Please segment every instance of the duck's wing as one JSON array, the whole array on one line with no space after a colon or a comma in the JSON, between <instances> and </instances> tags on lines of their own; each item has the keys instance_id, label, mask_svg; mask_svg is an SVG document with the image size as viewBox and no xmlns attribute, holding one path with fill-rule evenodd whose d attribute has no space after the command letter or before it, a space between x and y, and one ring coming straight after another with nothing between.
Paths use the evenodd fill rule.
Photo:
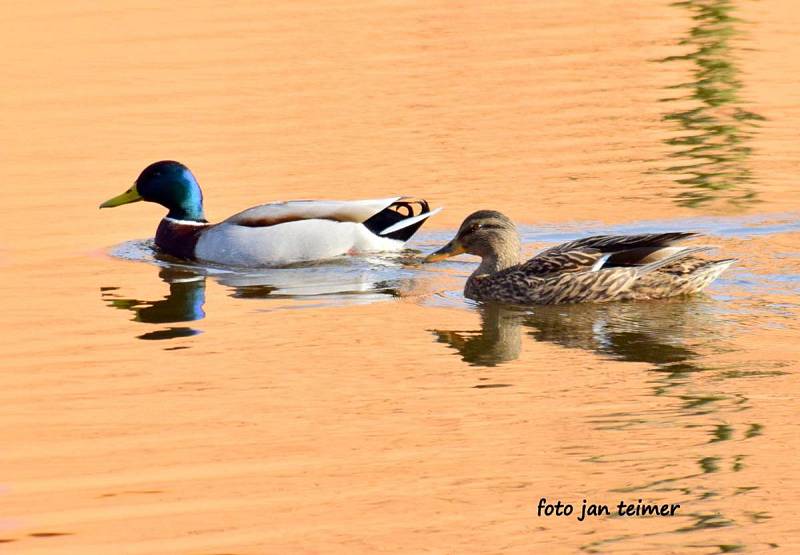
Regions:
<instances>
[{"instance_id":1,"label":"duck's wing","mask_svg":"<svg viewBox=\"0 0 800 555\"><path fill-rule=\"evenodd\" d=\"M428 202L422 199L413 199L405 197L393 197L381 199L341 201L301 200L267 204L251 208L230 217L224 223L248 227L268 227L290 222L309 220L326 220L340 222L361 223L371 232L378 236L405 242L411 237L427 218L439 212L441 208L431 211Z\"/></svg>"},{"instance_id":2,"label":"duck's wing","mask_svg":"<svg viewBox=\"0 0 800 555\"><path fill-rule=\"evenodd\" d=\"M560 251L549 249L535 256L517 268L526 275L538 277L560 273L566 273L590 271L597 269L608 259L609 255L596 249L588 248L576 248L576 249Z\"/></svg>"},{"instance_id":3,"label":"duck's wing","mask_svg":"<svg viewBox=\"0 0 800 555\"><path fill-rule=\"evenodd\" d=\"M521 265L521 269L528 275L537 276L588 271L595 271L616 267L640 267L692 249L675 245L680 242L698 235L694 232L670 232L664 233L626 235L601 235L578 239L546 249Z\"/></svg>"},{"instance_id":4,"label":"duck's wing","mask_svg":"<svg viewBox=\"0 0 800 555\"><path fill-rule=\"evenodd\" d=\"M689 247L675 246L675 244L699 234L692 232L670 232L666 233L627 235L603 235L584 238L554 246L540 253L523 265L533 275L542 275L563 272L596 271L616 267L640 267L689 250Z\"/></svg>"},{"instance_id":5,"label":"duck's wing","mask_svg":"<svg viewBox=\"0 0 800 555\"><path fill-rule=\"evenodd\" d=\"M238 213L226 219L223 223L250 227L267 227L290 222L315 219L321 219L342 222L362 223L399 201L402 197L390 197L392 198L346 201L326 200L299 200L273 203L256 206Z\"/></svg>"},{"instance_id":6,"label":"duck's wing","mask_svg":"<svg viewBox=\"0 0 800 555\"><path fill-rule=\"evenodd\" d=\"M545 250L541 254L556 252L566 252L578 249L595 249L604 253L616 252L635 249L648 248L653 249L667 247L698 235L694 232L668 232L662 233L623 235L599 235L579 239L558 245Z\"/></svg>"},{"instance_id":7,"label":"duck's wing","mask_svg":"<svg viewBox=\"0 0 800 555\"><path fill-rule=\"evenodd\" d=\"M505 288L517 296L512 302L523 302L527 304L559 304L589 302L604 302L628 298L632 287L640 280L652 275L659 270L665 270L681 264L696 254L710 250L710 247L663 247L657 258L634 265L623 265L615 266L607 265L614 255L613 253L585 252L585 259L580 259L576 250L565 253L553 253L548 255L550 260L561 260L563 270L535 275L531 270L532 266L525 270L526 265L531 264L535 258L524 265L510 269L505 275L498 273L499 280L495 280L495 276L488 276L487 284L499 289ZM573 266L568 265L567 260L573 260ZM593 259L595 264L589 266Z\"/></svg>"}]
</instances>

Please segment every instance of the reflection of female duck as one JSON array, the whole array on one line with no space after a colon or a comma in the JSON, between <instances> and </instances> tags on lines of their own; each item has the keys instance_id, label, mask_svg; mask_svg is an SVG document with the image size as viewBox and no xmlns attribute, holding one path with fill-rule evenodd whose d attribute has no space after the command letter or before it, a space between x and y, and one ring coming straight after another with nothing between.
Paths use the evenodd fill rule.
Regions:
<instances>
[{"instance_id":1,"label":"reflection of female duck","mask_svg":"<svg viewBox=\"0 0 800 555\"><path fill-rule=\"evenodd\" d=\"M448 344L460 353L463 360L471 364L482 366L494 366L500 363L516 360L519 356L521 351L521 338L520 327L523 314L519 311L508 308L495 304L491 304L480 307L481 323L481 330L472 331L444 330L433 330L439 342Z\"/></svg>"},{"instance_id":2,"label":"reflection of female duck","mask_svg":"<svg viewBox=\"0 0 800 555\"><path fill-rule=\"evenodd\" d=\"M546 341L572 348L581 348L630 362L643 362L661 366L684 363L696 357L696 353L684 346L686 339L709 332L712 315L704 310L708 306L701 302L689 302L677 300L664 300L651 303L616 303L602 306L580 305L568 307L540 307L525 317L524 324L530 328L530 335L538 340Z\"/></svg>"},{"instance_id":3,"label":"reflection of female duck","mask_svg":"<svg viewBox=\"0 0 800 555\"><path fill-rule=\"evenodd\" d=\"M479 366L492 366L518 358L521 350L521 334L523 327L528 328L531 336L538 340L554 343L565 347L585 349L627 361L651 363L669 371L691 371L696 369L690 361L698 355L683 344L688 337L696 338L714 329L713 315L703 302L665 301L651 303L620 303L600 305L542 306L532 311L494 304L484 305L479 308L482 320L481 330L469 331L433 330L438 340L456 349L465 361Z\"/></svg>"}]
</instances>

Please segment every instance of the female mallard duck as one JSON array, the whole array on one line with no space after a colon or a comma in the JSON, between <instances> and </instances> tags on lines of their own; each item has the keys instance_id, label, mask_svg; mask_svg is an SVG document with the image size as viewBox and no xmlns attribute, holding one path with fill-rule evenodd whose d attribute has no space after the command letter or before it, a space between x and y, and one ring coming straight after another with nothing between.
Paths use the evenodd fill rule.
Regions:
<instances>
[{"instance_id":1,"label":"female mallard duck","mask_svg":"<svg viewBox=\"0 0 800 555\"><path fill-rule=\"evenodd\" d=\"M464 291L466 297L476 300L493 301L515 304L551 304L654 299L698 293L737 260L705 260L692 255L712 249L708 247L675 247L675 243L696 235L690 232L679 232L615 236L611 235L594 236L569 242L547 249L526 262L520 264L520 240L515 226L509 218L496 211L482 210L472 214L464 220L455 238L446 245L426 258L427 263L464 253L481 256L481 264L468 279Z\"/></svg>"},{"instance_id":2,"label":"female mallard duck","mask_svg":"<svg viewBox=\"0 0 800 555\"><path fill-rule=\"evenodd\" d=\"M157 227L155 242L160 251L178 258L239 266L261 266L319 259L360 252L399 251L425 220L441 209L431 211L425 200L408 201L398 197L384 199L349 201L317 201L307 200L272 203L250 208L216 224L209 224L204 215L202 194L196 179L187 167L175 161L161 161L148 166L127 191L101 204L100 208L113 207L142 200L160 204L170 210ZM415 215L414 205L420 209Z\"/></svg>"}]
</instances>

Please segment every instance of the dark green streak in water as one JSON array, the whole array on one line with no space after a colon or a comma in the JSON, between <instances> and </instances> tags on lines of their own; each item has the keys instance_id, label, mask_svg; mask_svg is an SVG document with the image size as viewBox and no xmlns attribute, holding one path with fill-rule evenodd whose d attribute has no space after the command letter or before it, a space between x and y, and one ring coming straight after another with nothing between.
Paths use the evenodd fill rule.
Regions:
<instances>
[{"instance_id":1,"label":"dark green streak in water","mask_svg":"<svg viewBox=\"0 0 800 555\"><path fill-rule=\"evenodd\" d=\"M753 149L749 146L759 122L766 118L744 108L740 95L742 87L739 70L735 63L733 40L740 33L737 27L743 22L732 16L735 8L733 0L689 0L672 4L691 11L695 24L679 45L692 48L687 54L665 58L661 62L688 61L694 64L691 82L674 85L669 89L686 90L686 94L662 99L666 102L676 101L691 102L694 107L666 114L663 120L677 124L681 134L664 142L674 149L670 156L681 161L665 169L668 173L678 174L675 180L684 190L677 195L676 202L681 206L698 207L720 198L736 204L757 201L753 175L747 163Z\"/></svg>"},{"instance_id":2,"label":"dark green streak in water","mask_svg":"<svg viewBox=\"0 0 800 555\"><path fill-rule=\"evenodd\" d=\"M721 424L716 426L713 432L713 437L709 442L714 442L725 441L731 439L733 428L729 425L725 424Z\"/></svg>"}]
</instances>

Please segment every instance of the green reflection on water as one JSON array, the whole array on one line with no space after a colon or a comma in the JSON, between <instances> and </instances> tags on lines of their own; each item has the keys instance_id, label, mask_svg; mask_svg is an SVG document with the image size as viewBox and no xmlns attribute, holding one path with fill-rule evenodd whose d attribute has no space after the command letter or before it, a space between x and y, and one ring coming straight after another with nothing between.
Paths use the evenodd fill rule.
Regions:
<instances>
[{"instance_id":1,"label":"green reflection on water","mask_svg":"<svg viewBox=\"0 0 800 555\"><path fill-rule=\"evenodd\" d=\"M750 425L749 429L746 432L744 437L748 439L762 435L763 431L763 425L756 423Z\"/></svg>"},{"instance_id":2,"label":"green reflection on water","mask_svg":"<svg viewBox=\"0 0 800 555\"><path fill-rule=\"evenodd\" d=\"M205 277L192 271L167 268L162 268L159 272L159 278L169 285L169 294L158 300L145 300L119 297L117 293L118 287L101 287L101 296L109 307L133 312L135 321L150 324L163 324L195 321L205 318L203 307L205 303ZM141 334L136 337L143 340L166 340L196 335L202 332L193 328L181 326L170 326Z\"/></svg>"},{"instance_id":3,"label":"green reflection on water","mask_svg":"<svg viewBox=\"0 0 800 555\"><path fill-rule=\"evenodd\" d=\"M662 62L684 61L693 63L691 82L674 85L670 89L688 91L678 96L662 99L666 102L680 101L686 107L665 115L663 120L677 124L680 135L664 141L675 150L669 155L681 162L666 168L667 172L680 175L674 180L686 188L677 197L676 202L681 206L698 207L718 199L724 199L737 205L757 201L757 193L753 187L755 182L748 160L752 153L751 141L759 122L765 120L763 116L745 109L740 94L743 85L740 79L740 71L735 62L735 49L732 42L740 33L741 20L733 16L735 5L732 0L689 0L672 4L691 11L694 24L685 38L678 44L692 49L684 55L666 57Z\"/></svg>"},{"instance_id":4,"label":"green reflection on water","mask_svg":"<svg viewBox=\"0 0 800 555\"><path fill-rule=\"evenodd\" d=\"M713 437L709 441L711 443L730 440L732 437L733 431L733 427L727 424L720 424L715 427L713 433L712 431Z\"/></svg>"},{"instance_id":5,"label":"green reflection on water","mask_svg":"<svg viewBox=\"0 0 800 555\"><path fill-rule=\"evenodd\" d=\"M585 419L592 429L627 434L635 442L641 439L637 429L663 425L690 430L697 427L708 434L706 446L756 437L761 432L762 424L748 424L745 428L719 420L727 413L748 408L748 398L742 394L695 390L708 381L696 379L700 373L720 374L719 370L704 363L704 352L724 352L725 320L714 300L699 298L641 303L620 303L555 306L516 307L482 303L476 308L481 319L480 329L430 330L437 342L445 345L469 365L481 368L478 379L492 379L496 367L512 362L522 355L525 337L570 348L584 349L615 360L650 364L652 395L673 397L674 411L650 410L645 399L641 408L628 411L598 412ZM720 477L729 472L741 472L746 468L745 456L737 453L735 444L729 444L730 453L722 455L701 447L697 453L675 452L663 469L654 472L647 464L634 468L622 487L609 488L610 493L647 495L657 500L683 503L684 510L670 531L599 539L580 547L584 552L603 552L612 544L639 541L664 534L695 534L739 524L724 508L724 500L732 495L747 495L759 486L743 485L731 491ZM619 453L589 453L579 448L574 452L584 464L619 464ZM679 470L688 456L697 465L688 472ZM719 550L736 551L738 544L724 544Z\"/></svg>"}]
</instances>

